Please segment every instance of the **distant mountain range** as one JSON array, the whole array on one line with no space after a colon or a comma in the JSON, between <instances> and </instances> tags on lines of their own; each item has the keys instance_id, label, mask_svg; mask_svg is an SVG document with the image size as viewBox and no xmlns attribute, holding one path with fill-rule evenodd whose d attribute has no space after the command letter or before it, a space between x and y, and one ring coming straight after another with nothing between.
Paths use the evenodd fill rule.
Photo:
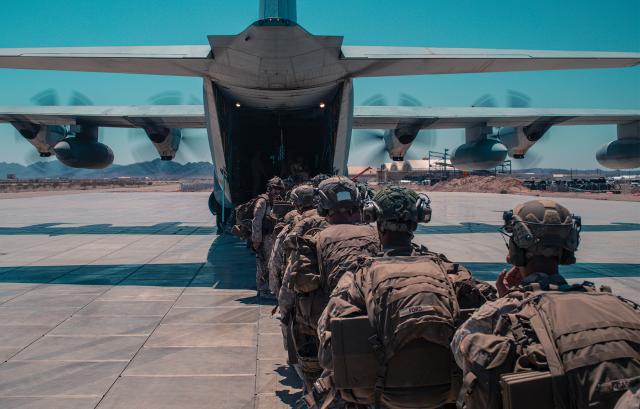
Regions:
<instances>
[{"instance_id":1,"label":"distant mountain range","mask_svg":"<svg viewBox=\"0 0 640 409\"><path fill-rule=\"evenodd\" d=\"M24 179L49 178L66 178L81 179L104 178L131 177L172 178L190 178L213 177L214 166L208 162L198 162L183 164L171 161L163 161L157 159L152 161L125 165L112 165L102 170L78 169L68 167L56 160L43 162L37 162L27 166L14 163L8 163L0 162L0 179L5 179L8 174L15 174L17 178Z\"/></svg>"},{"instance_id":2,"label":"distant mountain range","mask_svg":"<svg viewBox=\"0 0 640 409\"><path fill-rule=\"evenodd\" d=\"M142 177L179 179L184 178L208 178L213 176L214 168L210 162L195 162L184 164L171 161L163 161L156 159L152 161L125 165L114 165L102 170L77 169L68 167L56 160L41 162L37 162L27 166L14 163L8 163L0 162L0 179L5 179L8 174L15 174L19 179L56 178L88 179L97 178ZM595 175L610 176L619 175L620 171L552 169L537 168L531 169L513 170L514 175L531 174L543 175L554 174Z\"/></svg>"}]
</instances>

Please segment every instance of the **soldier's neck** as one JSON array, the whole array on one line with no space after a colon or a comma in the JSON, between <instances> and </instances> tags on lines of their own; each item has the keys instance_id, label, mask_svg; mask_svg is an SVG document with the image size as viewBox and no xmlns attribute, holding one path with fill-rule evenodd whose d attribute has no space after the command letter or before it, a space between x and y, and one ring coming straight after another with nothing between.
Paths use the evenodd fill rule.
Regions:
<instances>
[{"instance_id":1,"label":"soldier's neck","mask_svg":"<svg viewBox=\"0 0 640 409\"><path fill-rule=\"evenodd\" d=\"M413 235L405 232L385 231L380 234L380 239L382 246L385 251L390 250L403 248L407 248L412 246L412 241Z\"/></svg>"},{"instance_id":2,"label":"soldier's neck","mask_svg":"<svg viewBox=\"0 0 640 409\"><path fill-rule=\"evenodd\" d=\"M521 273L523 278L531 274L536 273L557 274L559 271L558 266L558 262L555 258L539 257L534 257L528 261L526 266L520 268Z\"/></svg>"}]
</instances>

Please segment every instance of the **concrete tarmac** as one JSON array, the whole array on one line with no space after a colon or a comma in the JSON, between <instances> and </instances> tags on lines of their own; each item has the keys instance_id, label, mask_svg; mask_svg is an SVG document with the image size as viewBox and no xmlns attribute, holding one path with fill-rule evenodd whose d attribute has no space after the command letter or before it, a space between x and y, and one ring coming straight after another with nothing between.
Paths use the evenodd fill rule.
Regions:
<instances>
[{"instance_id":1,"label":"concrete tarmac","mask_svg":"<svg viewBox=\"0 0 640 409\"><path fill-rule=\"evenodd\" d=\"M0 200L0 408L289 408L300 396L299 382L287 366L278 323L271 315L272 305L255 297L255 259L242 243L228 236L216 236L205 193L87 193ZM492 280L503 267L506 250L497 229L501 221L501 211L532 197L494 194L431 193L434 211L433 222L418 229L416 241L467 265L482 279ZM566 206L583 217L584 229L577 265L564 267L562 272L573 280L587 280L611 286L618 293L640 302L640 203L561 199Z\"/></svg>"}]
</instances>

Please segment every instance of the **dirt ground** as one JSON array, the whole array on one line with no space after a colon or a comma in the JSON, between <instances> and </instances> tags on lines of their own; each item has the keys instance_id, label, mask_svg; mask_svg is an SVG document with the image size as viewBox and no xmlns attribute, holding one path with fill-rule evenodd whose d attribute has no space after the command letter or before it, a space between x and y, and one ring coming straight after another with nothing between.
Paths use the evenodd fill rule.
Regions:
<instances>
[{"instance_id":1,"label":"dirt ground","mask_svg":"<svg viewBox=\"0 0 640 409\"><path fill-rule=\"evenodd\" d=\"M640 193L629 193L615 194L611 192L598 193L580 192L562 192L540 191L533 191L524 186L521 180L510 177L480 176L470 176L464 178L454 179L441 182L433 186L411 185L411 188L419 191L456 192L469 192L492 193L515 194L544 197L550 196L555 197L578 198L598 200L625 201L629 201L640 202Z\"/></svg>"},{"instance_id":2,"label":"dirt ground","mask_svg":"<svg viewBox=\"0 0 640 409\"><path fill-rule=\"evenodd\" d=\"M154 184L146 186L117 187L107 188L102 187L93 189L62 189L43 190L20 192L6 192L0 193L0 199L26 198L35 197L50 196L85 193L90 192L94 193L99 192L176 192L180 191L180 183L166 183Z\"/></svg>"}]
</instances>

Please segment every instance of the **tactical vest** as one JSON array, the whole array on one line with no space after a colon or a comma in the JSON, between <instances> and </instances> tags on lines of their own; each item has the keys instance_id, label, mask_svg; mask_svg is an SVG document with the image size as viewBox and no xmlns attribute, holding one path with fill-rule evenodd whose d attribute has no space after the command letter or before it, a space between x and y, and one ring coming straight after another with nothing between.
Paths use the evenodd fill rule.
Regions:
<instances>
[{"instance_id":1,"label":"tactical vest","mask_svg":"<svg viewBox=\"0 0 640 409\"><path fill-rule=\"evenodd\" d=\"M342 224L331 225L323 229L312 229L299 239L295 260L292 260L292 285L297 294L297 311L313 333L317 333L317 323L327 303L331 292L342 275L349 270L354 271L358 266L358 262L362 257L375 255L379 250L379 241L377 232L371 225L355 225Z\"/></svg>"},{"instance_id":2,"label":"tactical vest","mask_svg":"<svg viewBox=\"0 0 640 409\"><path fill-rule=\"evenodd\" d=\"M379 236L376 228L368 224L359 224L355 225L345 224L340 224L329 226L318 234L316 241L320 278L320 283L326 294L330 294L333 290L342 276L347 271L354 271L358 268L359 260L363 257L377 255L380 250Z\"/></svg>"},{"instance_id":3,"label":"tactical vest","mask_svg":"<svg viewBox=\"0 0 640 409\"><path fill-rule=\"evenodd\" d=\"M231 233L243 240L248 240L251 238L252 228L252 220L254 216L255 205L258 199L263 199L268 200L268 196L265 194L261 194L240 205L235 208L235 217L236 223L232 228Z\"/></svg>"},{"instance_id":4,"label":"tactical vest","mask_svg":"<svg viewBox=\"0 0 640 409\"><path fill-rule=\"evenodd\" d=\"M507 340L506 347L498 356L490 343L480 347L478 356L483 355L491 365L483 365L479 358L466 376L459 402L460 407L477 408L512 408L547 407L563 409L600 409L611 408L630 385L640 379L640 307L630 301L617 297L606 291L597 291L591 283L562 286L533 284L506 296L522 300L516 312L502 316L493 333ZM536 396L535 402L531 402L530 396Z\"/></svg>"},{"instance_id":5,"label":"tactical vest","mask_svg":"<svg viewBox=\"0 0 640 409\"><path fill-rule=\"evenodd\" d=\"M367 316L331 320L334 382L344 400L366 405L374 404L392 408L436 408L448 402L454 402L461 383L461 376L453 358L449 347L460 312L455 289L447 273L447 269L438 255L432 253L420 256L388 257L370 258L364 261L356 276L366 301Z\"/></svg>"}]
</instances>

